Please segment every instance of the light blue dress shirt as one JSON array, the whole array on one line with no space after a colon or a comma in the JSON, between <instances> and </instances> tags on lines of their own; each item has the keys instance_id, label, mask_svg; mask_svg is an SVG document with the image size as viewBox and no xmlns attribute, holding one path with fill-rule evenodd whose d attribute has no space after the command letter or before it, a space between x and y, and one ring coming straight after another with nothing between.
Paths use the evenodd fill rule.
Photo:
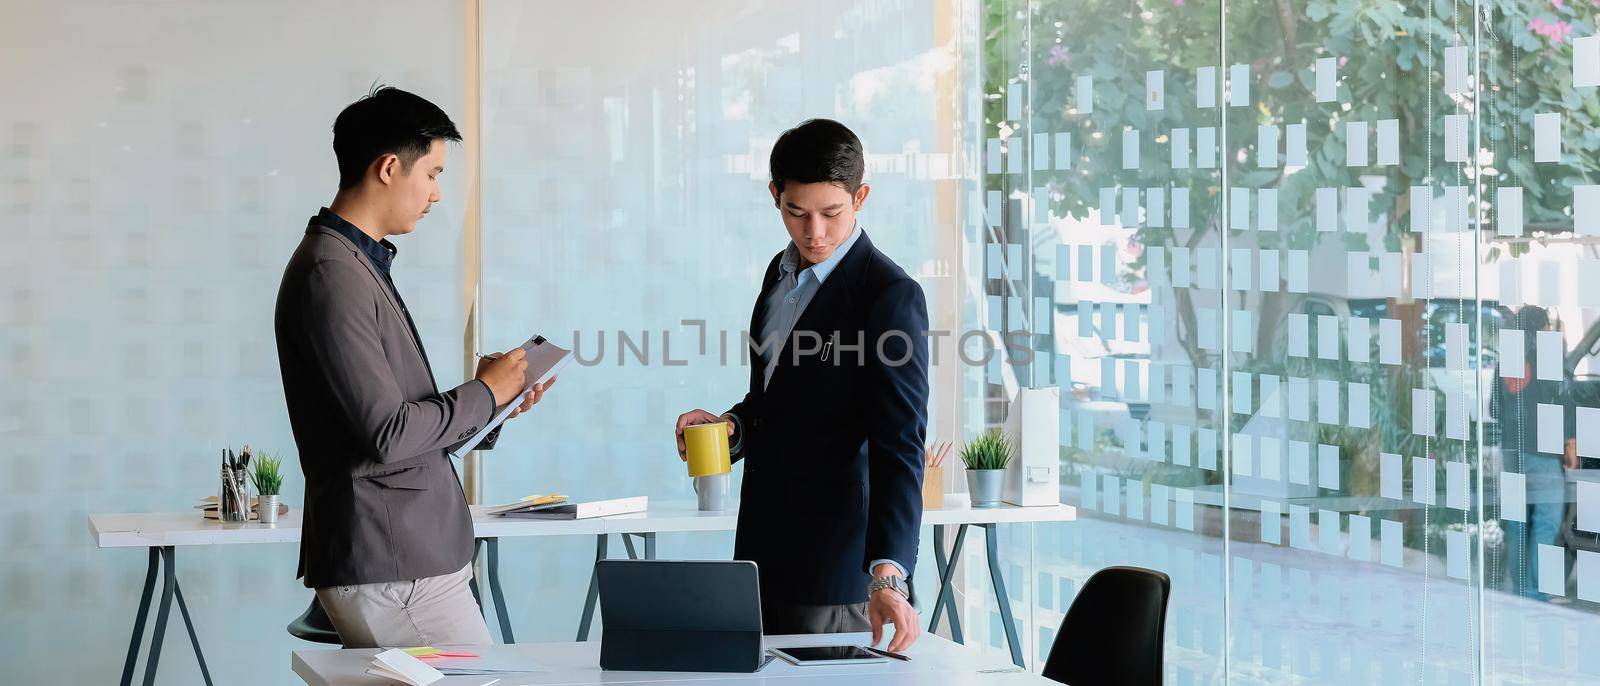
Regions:
<instances>
[{"instance_id":1,"label":"light blue dress shirt","mask_svg":"<svg viewBox=\"0 0 1600 686\"><path fill-rule=\"evenodd\" d=\"M800 252L792 241L786 248L779 261L779 277L769 292L764 295L766 317L760 324L756 339L758 361L763 365L763 389L769 383L786 341L790 338L794 328L818 290L862 235L862 228L857 224L848 238L836 248L825 261L800 269ZM906 574L904 566L892 560L881 559L872 561L868 566L868 572L882 564L891 564L903 578ZM742 438L742 424L735 415L731 415L738 426ZM742 445L742 439L731 452L738 453Z\"/></svg>"}]
</instances>

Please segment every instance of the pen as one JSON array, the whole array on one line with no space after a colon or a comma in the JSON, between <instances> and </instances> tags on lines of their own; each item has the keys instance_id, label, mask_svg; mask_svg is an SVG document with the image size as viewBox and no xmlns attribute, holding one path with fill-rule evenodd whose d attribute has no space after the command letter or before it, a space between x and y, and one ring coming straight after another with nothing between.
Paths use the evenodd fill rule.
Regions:
<instances>
[{"instance_id":1,"label":"pen","mask_svg":"<svg viewBox=\"0 0 1600 686\"><path fill-rule=\"evenodd\" d=\"M910 657L902 654L879 649L868 646L866 650L875 654L903 661L911 661Z\"/></svg>"}]
</instances>

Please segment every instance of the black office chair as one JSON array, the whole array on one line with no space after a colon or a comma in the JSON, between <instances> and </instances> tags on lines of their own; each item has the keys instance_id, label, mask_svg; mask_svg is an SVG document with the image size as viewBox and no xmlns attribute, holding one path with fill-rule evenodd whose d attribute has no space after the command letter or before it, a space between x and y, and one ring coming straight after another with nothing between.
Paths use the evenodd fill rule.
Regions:
<instances>
[{"instance_id":1,"label":"black office chair","mask_svg":"<svg viewBox=\"0 0 1600 686\"><path fill-rule=\"evenodd\" d=\"M307 610L289 624L287 630L294 637L313 642L340 645L342 641L323 608L314 595Z\"/></svg>"},{"instance_id":2,"label":"black office chair","mask_svg":"<svg viewBox=\"0 0 1600 686\"><path fill-rule=\"evenodd\" d=\"M1055 639L1042 673L1044 677L1069 686L1158 686L1162 683L1164 622L1170 590L1170 579L1165 573L1136 567L1114 566L1097 571L1085 583L1070 606Z\"/></svg>"}]
</instances>

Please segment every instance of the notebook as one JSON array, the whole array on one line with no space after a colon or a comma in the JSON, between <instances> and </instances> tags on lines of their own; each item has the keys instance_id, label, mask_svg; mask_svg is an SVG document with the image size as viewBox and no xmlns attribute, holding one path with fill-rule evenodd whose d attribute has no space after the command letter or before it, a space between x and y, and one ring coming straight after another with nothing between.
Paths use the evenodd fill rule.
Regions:
<instances>
[{"instance_id":1,"label":"notebook","mask_svg":"<svg viewBox=\"0 0 1600 686\"><path fill-rule=\"evenodd\" d=\"M520 347L525 351L526 368L524 394L536 385L544 383L554 376L572 361L573 355L571 351L560 347L540 335L535 335ZM518 406L520 402L510 402L497 413L492 420L474 435L451 451L449 455L459 458L471 451L507 419L512 411Z\"/></svg>"},{"instance_id":2,"label":"notebook","mask_svg":"<svg viewBox=\"0 0 1600 686\"><path fill-rule=\"evenodd\" d=\"M572 520L644 512L648 506L648 496L640 496L627 498L571 503L566 503L529 510L511 511L500 515L509 518L551 520Z\"/></svg>"},{"instance_id":3,"label":"notebook","mask_svg":"<svg viewBox=\"0 0 1600 686\"><path fill-rule=\"evenodd\" d=\"M518 511L528 511L553 507L566 503L568 499L566 495L549 494L547 495L530 495L516 502L487 508L485 512L490 515L501 515Z\"/></svg>"},{"instance_id":4,"label":"notebook","mask_svg":"<svg viewBox=\"0 0 1600 686\"><path fill-rule=\"evenodd\" d=\"M366 671L367 674L396 681L411 686L427 686L443 678L442 673L402 649L387 649L375 655Z\"/></svg>"}]
</instances>

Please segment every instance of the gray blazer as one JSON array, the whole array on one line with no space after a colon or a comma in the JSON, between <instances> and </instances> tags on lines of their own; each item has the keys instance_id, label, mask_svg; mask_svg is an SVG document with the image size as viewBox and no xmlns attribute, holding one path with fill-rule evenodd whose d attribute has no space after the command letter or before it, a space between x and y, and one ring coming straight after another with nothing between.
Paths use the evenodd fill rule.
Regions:
<instances>
[{"instance_id":1,"label":"gray blazer","mask_svg":"<svg viewBox=\"0 0 1600 686\"><path fill-rule=\"evenodd\" d=\"M492 418L496 406L488 386L476 379L441 394L398 301L381 274L349 239L313 222L285 269L276 305L275 331L288 412L306 482L298 576L311 588L416 579L456 572L469 562L473 549L473 527L461 484L447 450L468 438Z\"/></svg>"}]
</instances>

